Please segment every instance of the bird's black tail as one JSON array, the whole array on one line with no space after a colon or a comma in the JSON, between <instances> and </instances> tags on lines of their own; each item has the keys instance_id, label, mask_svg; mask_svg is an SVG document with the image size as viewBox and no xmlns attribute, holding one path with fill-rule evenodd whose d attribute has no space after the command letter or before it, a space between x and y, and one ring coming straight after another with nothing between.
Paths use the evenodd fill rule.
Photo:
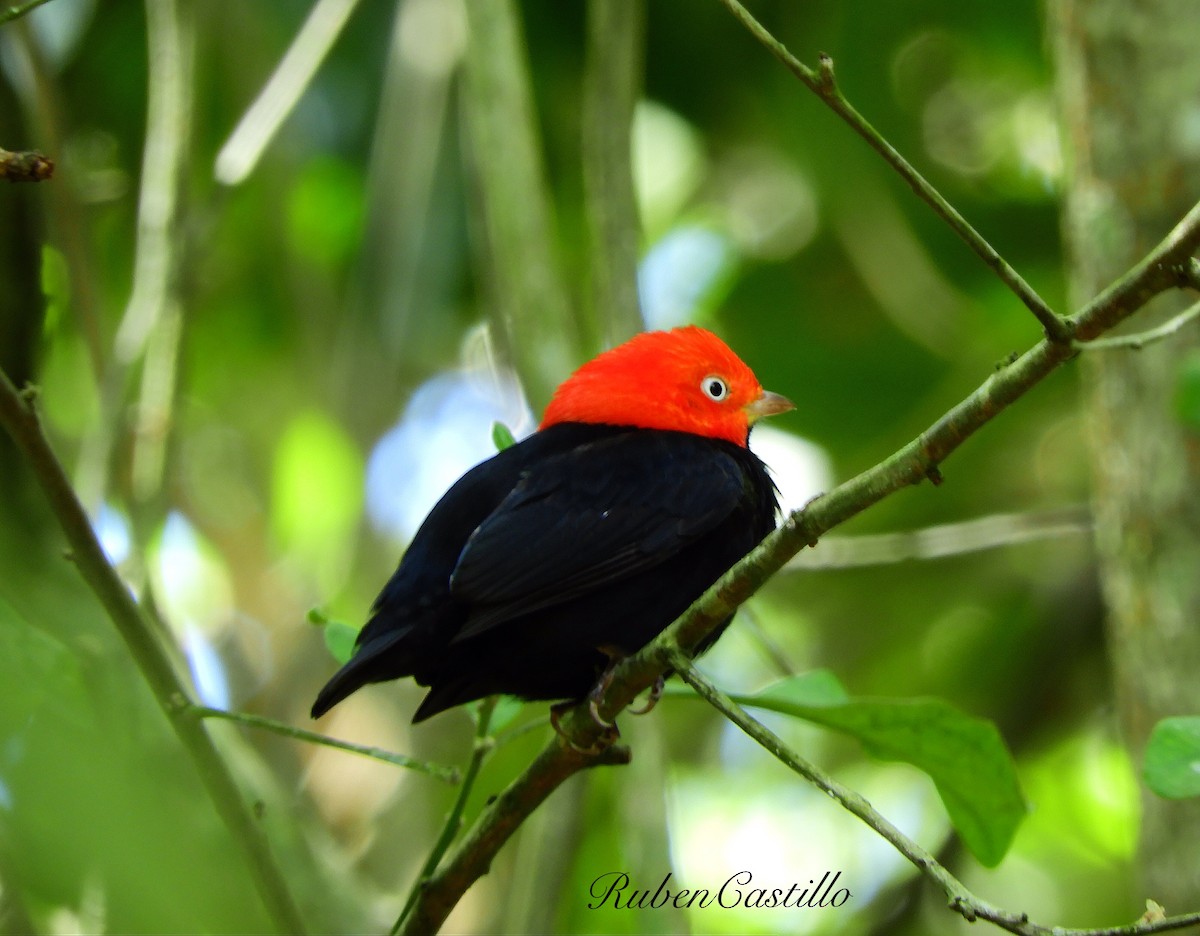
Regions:
<instances>
[{"instance_id":1,"label":"bird's black tail","mask_svg":"<svg viewBox=\"0 0 1200 936\"><path fill-rule=\"evenodd\" d=\"M358 646L353 657L335 673L320 691L311 709L311 717L318 718L363 686L370 683L390 680L412 675L412 665L409 651L403 645L408 634L407 630L398 632L394 630L367 640Z\"/></svg>"}]
</instances>

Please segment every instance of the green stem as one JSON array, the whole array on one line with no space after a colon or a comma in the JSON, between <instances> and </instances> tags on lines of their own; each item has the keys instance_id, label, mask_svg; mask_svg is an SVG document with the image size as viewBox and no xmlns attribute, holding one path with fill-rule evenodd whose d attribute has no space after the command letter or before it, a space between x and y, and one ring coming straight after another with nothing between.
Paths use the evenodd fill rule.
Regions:
<instances>
[{"instance_id":1,"label":"green stem","mask_svg":"<svg viewBox=\"0 0 1200 936\"><path fill-rule=\"evenodd\" d=\"M357 754L397 766L420 771L450 784L458 784L461 779L458 769L423 761L377 747L357 744L296 727L273 719L246 713L235 712L198 705L189 705L187 711L200 719L210 718L226 720L249 727L265 730L287 737L313 744Z\"/></svg>"},{"instance_id":2,"label":"green stem","mask_svg":"<svg viewBox=\"0 0 1200 936\"><path fill-rule=\"evenodd\" d=\"M1080 351L1123 349L1141 350L1145 346L1175 335L1182 328L1200 316L1200 302L1197 302L1184 311L1157 327L1133 334L1122 335L1109 338L1098 338L1087 342L1075 341L1073 346Z\"/></svg>"},{"instance_id":3,"label":"green stem","mask_svg":"<svg viewBox=\"0 0 1200 936\"><path fill-rule=\"evenodd\" d=\"M583 130L582 159L586 201L585 208L590 235L591 304L606 346L613 346L644 329L638 296L637 269L641 230L634 190L631 153L633 112L640 92L646 10L644 0L589 0L587 11L587 62L584 80L582 114Z\"/></svg>"},{"instance_id":4,"label":"green stem","mask_svg":"<svg viewBox=\"0 0 1200 936\"><path fill-rule=\"evenodd\" d=\"M88 518L40 426L33 404L33 390L18 392L4 372L0 369L0 422L12 437L36 476L69 542L72 560L111 618L159 706L191 760L216 809L243 854L266 907L280 933L303 933L304 923L266 841L227 766L201 722L190 716L188 693L145 615L105 556Z\"/></svg>"},{"instance_id":5,"label":"green stem","mask_svg":"<svg viewBox=\"0 0 1200 936\"><path fill-rule=\"evenodd\" d=\"M488 734L491 717L499 697L493 696L483 699L477 709L477 724L471 758L461 787L441 831L408 896L404 906L390 932L390 936L396 936L415 904L422 888L435 871L461 828L463 814L484 760L495 746L495 739Z\"/></svg>"},{"instance_id":6,"label":"green stem","mask_svg":"<svg viewBox=\"0 0 1200 936\"><path fill-rule=\"evenodd\" d=\"M822 54L819 69L813 70L801 62L736 0L719 0L744 25L747 30L832 110L900 175L919 198L930 206L1030 310L1042 325L1047 337L1056 342L1068 342L1072 336L1069 322L1056 314L1036 292L930 183L852 106L837 87L831 58Z\"/></svg>"}]
</instances>

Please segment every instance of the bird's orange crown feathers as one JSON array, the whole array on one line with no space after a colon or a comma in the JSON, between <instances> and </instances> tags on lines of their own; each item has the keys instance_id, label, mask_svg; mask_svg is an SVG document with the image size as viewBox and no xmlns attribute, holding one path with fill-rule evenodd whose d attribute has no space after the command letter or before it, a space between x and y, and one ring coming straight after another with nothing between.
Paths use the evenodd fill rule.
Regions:
<instances>
[{"instance_id":1,"label":"bird's orange crown feathers","mask_svg":"<svg viewBox=\"0 0 1200 936\"><path fill-rule=\"evenodd\" d=\"M566 422L598 423L687 432L746 446L750 426L757 418L791 409L793 404L777 394L764 392L755 375L720 338L703 328L689 326L665 331L642 333L587 362L558 387L546 410L540 429Z\"/></svg>"}]
</instances>

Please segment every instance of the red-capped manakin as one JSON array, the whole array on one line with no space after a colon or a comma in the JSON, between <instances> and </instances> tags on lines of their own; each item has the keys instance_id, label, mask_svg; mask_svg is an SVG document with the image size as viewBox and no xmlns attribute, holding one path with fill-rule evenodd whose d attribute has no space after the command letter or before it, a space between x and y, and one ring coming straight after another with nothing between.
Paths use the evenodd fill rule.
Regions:
<instances>
[{"instance_id":1,"label":"red-capped manakin","mask_svg":"<svg viewBox=\"0 0 1200 936\"><path fill-rule=\"evenodd\" d=\"M537 432L468 471L434 506L376 601L351 658L320 691L311 712L317 718L365 684L411 676L430 690L412 719L417 723L450 707L499 692L533 700L577 700L587 695L615 656L636 652L677 618L715 580L775 528L777 494L763 463L746 446L755 420L794 408L786 398L763 390L751 370L713 333L694 326L641 334L584 364L556 390ZM726 627L727 619L698 651L706 650Z\"/></svg>"}]
</instances>

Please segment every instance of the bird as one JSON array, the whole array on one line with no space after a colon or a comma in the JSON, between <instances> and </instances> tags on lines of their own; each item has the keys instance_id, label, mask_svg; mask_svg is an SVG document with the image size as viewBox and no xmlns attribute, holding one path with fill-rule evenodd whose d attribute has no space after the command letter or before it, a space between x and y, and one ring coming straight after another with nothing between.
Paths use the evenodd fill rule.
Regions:
<instances>
[{"instance_id":1,"label":"bird","mask_svg":"<svg viewBox=\"0 0 1200 936\"><path fill-rule=\"evenodd\" d=\"M411 677L429 690L413 716L414 724L461 704L499 693L534 700L580 701L599 685L616 661L641 649L686 610L711 584L776 528L777 490L765 466L747 446L756 420L795 408L786 397L764 390L750 368L713 332L694 325L639 334L586 362L554 391L537 431L464 473L432 508L376 599L350 658L321 689L310 712L316 719L366 684ZM729 624L732 614L696 650L697 655L710 647Z\"/></svg>"}]
</instances>

